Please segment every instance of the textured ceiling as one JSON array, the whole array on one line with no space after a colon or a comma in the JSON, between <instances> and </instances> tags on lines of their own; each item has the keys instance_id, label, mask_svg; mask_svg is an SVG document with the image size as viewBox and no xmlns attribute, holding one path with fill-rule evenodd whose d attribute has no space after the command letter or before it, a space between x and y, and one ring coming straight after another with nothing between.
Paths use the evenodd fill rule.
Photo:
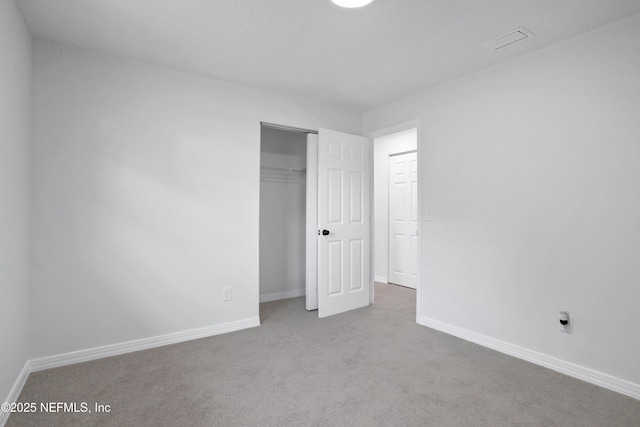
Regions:
<instances>
[{"instance_id":1,"label":"textured ceiling","mask_svg":"<svg viewBox=\"0 0 640 427\"><path fill-rule=\"evenodd\" d=\"M377 0L362 9L343 9L326 0L16 0L34 36L97 51L131 58L274 91L308 97L361 110L371 109L421 90L581 33L640 11L640 0ZM482 43L521 26L533 32L537 37L498 52L490 52Z\"/></svg>"}]
</instances>

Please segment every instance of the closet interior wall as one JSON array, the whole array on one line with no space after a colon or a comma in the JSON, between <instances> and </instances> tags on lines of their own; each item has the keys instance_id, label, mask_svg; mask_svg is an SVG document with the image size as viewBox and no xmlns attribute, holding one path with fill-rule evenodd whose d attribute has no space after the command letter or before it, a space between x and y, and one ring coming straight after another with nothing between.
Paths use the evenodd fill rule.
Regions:
<instances>
[{"instance_id":1,"label":"closet interior wall","mask_svg":"<svg viewBox=\"0 0 640 427\"><path fill-rule=\"evenodd\" d=\"M263 127L261 132L260 211L260 302L296 297L305 295L305 256L306 238L305 234L306 202L306 134Z\"/></svg>"}]
</instances>

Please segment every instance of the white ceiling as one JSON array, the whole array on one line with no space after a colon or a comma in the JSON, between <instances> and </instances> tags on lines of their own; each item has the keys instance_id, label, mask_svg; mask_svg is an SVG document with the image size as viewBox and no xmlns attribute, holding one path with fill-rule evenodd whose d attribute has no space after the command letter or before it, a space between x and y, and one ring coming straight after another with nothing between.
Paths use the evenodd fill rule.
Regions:
<instances>
[{"instance_id":1,"label":"white ceiling","mask_svg":"<svg viewBox=\"0 0 640 427\"><path fill-rule=\"evenodd\" d=\"M131 58L274 91L308 97L361 110L371 109L424 89L573 36L640 11L640 0L377 0L362 9L343 9L326 0L17 0L33 36L92 50ZM481 44L521 26L538 36L498 52L490 52Z\"/></svg>"}]
</instances>

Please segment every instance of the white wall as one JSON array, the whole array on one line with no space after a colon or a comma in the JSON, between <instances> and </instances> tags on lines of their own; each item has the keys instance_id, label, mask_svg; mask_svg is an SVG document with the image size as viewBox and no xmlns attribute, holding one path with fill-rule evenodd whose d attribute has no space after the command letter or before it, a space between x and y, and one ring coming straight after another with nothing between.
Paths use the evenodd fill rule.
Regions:
<instances>
[{"instance_id":1,"label":"white wall","mask_svg":"<svg viewBox=\"0 0 640 427\"><path fill-rule=\"evenodd\" d=\"M419 117L422 122L420 148L423 159L421 189L424 210L429 208L433 221L423 223L422 315L424 323L457 328L537 352L633 383L640 394L640 309L640 119L640 14L565 42L364 114L364 131L371 131ZM557 310L568 309L575 315L574 336L557 332Z\"/></svg>"},{"instance_id":2,"label":"white wall","mask_svg":"<svg viewBox=\"0 0 640 427\"><path fill-rule=\"evenodd\" d=\"M221 82L160 67L92 53L60 45L36 42L34 61L34 105L32 279L32 358L40 357L235 321L258 318L258 297L260 120L305 128L327 127L355 133L361 129L360 114L337 107L278 95L235 84ZM223 303L223 287L233 288L233 301Z\"/></svg>"},{"instance_id":3,"label":"white wall","mask_svg":"<svg viewBox=\"0 0 640 427\"><path fill-rule=\"evenodd\" d=\"M20 13L12 0L0 2L0 127L0 348L0 400L8 396L26 361L28 353L29 301L28 266L28 241L29 191L28 168L31 86L31 38Z\"/></svg>"},{"instance_id":4,"label":"white wall","mask_svg":"<svg viewBox=\"0 0 640 427\"><path fill-rule=\"evenodd\" d=\"M374 139L374 207L375 211L374 246L375 251L374 272L377 281L387 282L388 278L389 236L389 205L388 201L389 191L389 155L416 150L417 146L417 129L414 128L375 138Z\"/></svg>"},{"instance_id":5,"label":"white wall","mask_svg":"<svg viewBox=\"0 0 640 427\"><path fill-rule=\"evenodd\" d=\"M260 301L265 301L305 295L306 207L306 174L284 173L276 171L262 171L260 191ZM261 138L261 166L302 170L306 169L306 134L263 128Z\"/></svg>"}]
</instances>

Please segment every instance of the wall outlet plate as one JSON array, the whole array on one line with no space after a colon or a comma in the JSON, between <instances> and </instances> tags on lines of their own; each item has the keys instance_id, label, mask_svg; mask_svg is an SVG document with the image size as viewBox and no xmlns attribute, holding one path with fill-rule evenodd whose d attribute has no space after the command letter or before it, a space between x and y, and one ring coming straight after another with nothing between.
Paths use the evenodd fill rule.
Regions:
<instances>
[{"instance_id":1,"label":"wall outlet plate","mask_svg":"<svg viewBox=\"0 0 640 427\"><path fill-rule=\"evenodd\" d=\"M557 320L558 324L559 331L565 333L569 334L573 334L573 324L574 320L573 319L573 315L569 314L568 317L569 317L569 321L567 325L564 325L560 324L559 320Z\"/></svg>"},{"instance_id":2,"label":"wall outlet plate","mask_svg":"<svg viewBox=\"0 0 640 427\"><path fill-rule=\"evenodd\" d=\"M230 287L226 287L224 288L223 289L223 301L231 301L232 299L232 288Z\"/></svg>"}]
</instances>

